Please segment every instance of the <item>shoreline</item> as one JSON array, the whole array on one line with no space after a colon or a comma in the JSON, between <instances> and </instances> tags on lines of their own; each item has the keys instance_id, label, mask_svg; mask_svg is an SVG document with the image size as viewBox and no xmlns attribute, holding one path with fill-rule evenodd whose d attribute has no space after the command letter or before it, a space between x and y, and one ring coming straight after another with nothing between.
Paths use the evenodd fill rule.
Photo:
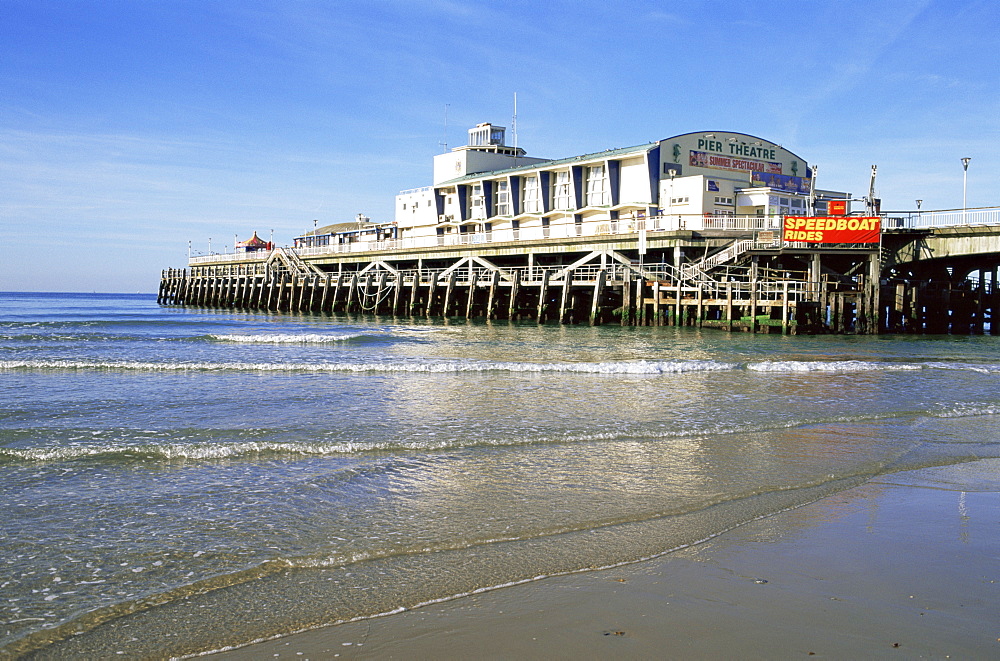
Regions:
<instances>
[{"instance_id":1,"label":"shoreline","mask_svg":"<svg viewBox=\"0 0 1000 661\"><path fill-rule=\"evenodd\" d=\"M985 460L887 475L803 506L746 524L700 544L653 559L615 568L546 578L371 619L320 628L211 655L211 658L270 659L278 658L425 659L446 657L517 658L766 658L800 656L863 658L897 652L905 657L982 657L1000 654L1000 625L995 614L1000 592L1000 459Z\"/></svg>"}]
</instances>

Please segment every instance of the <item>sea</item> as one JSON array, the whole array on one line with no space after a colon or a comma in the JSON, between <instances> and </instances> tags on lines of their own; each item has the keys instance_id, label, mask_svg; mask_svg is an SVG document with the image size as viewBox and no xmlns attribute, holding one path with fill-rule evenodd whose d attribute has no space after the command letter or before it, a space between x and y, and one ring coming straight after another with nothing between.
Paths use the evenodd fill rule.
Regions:
<instances>
[{"instance_id":1,"label":"sea","mask_svg":"<svg viewBox=\"0 0 1000 661\"><path fill-rule=\"evenodd\" d=\"M152 295L1 293L0 306L0 658L182 658L563 574L613 567L659 556L886 474L1000 456L1000 336L793 336L744 334L697 328L539 325L525 322L275 313L158 305Z\"/></svg>"}]
</instances>

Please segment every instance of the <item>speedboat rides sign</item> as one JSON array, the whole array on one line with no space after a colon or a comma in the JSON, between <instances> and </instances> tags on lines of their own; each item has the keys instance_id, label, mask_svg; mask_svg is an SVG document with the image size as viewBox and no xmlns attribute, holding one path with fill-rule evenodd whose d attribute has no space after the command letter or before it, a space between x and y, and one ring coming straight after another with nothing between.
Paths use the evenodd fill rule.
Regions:
<instances>
[{"instance_id":1,"label":"speedboat rides sign","mask_svg":"<svg viewBox=\"0 0 1000 661\"><path fill-rule=\"evenodd\" d=\"M783 225L783 241L818 243L876 243L880 242L881 223L879 217L854 217L850 216L826 217L812 217L786 216Z\"/></svg>"}]
</instances>

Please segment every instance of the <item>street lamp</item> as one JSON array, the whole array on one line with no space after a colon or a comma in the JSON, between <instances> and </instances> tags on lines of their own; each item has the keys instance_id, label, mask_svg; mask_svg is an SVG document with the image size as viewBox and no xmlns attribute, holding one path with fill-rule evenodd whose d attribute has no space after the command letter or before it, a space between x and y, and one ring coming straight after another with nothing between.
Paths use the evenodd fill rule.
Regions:
<instances>
[{"instance_id":1,"label":"street lamp","mask_svg":"<svg viewBox=\"0 0 1000 661\"><path fill-rule=\"evenodd\" d=\"M965 157L961 159L963 166L963 222L965 222L965 216L967 208L967 174L969 163L971 159L970 157Z\"/></svg>"},{"instance_id":2,"label":"street lamp","mask_svg":"<svg viewBox=\"0 0 1000 661\"><path fill-rule=\"evenodd\" d=\"M922 199L917 199L916 202L917 209L918 211L921 209Z\"/></svg>"}]
</instances>

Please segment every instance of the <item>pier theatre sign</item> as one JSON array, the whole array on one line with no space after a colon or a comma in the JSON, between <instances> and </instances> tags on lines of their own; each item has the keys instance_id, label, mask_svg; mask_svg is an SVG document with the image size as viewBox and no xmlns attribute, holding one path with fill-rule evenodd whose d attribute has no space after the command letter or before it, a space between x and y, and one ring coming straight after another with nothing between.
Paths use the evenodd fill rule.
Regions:
<instances>
[{"instance_id":1,"label":"pier theatre sign","mask_svg":"<svg viewBox=\"0 0 1000 661\"><path fill-rule=\"evenodd\" d=\"M847 216L825 217L812 217L786 216L783 225L783 240L813 243L879 243L881 229L880 217L853 217Z\"/></svg>"}]
</instances>

